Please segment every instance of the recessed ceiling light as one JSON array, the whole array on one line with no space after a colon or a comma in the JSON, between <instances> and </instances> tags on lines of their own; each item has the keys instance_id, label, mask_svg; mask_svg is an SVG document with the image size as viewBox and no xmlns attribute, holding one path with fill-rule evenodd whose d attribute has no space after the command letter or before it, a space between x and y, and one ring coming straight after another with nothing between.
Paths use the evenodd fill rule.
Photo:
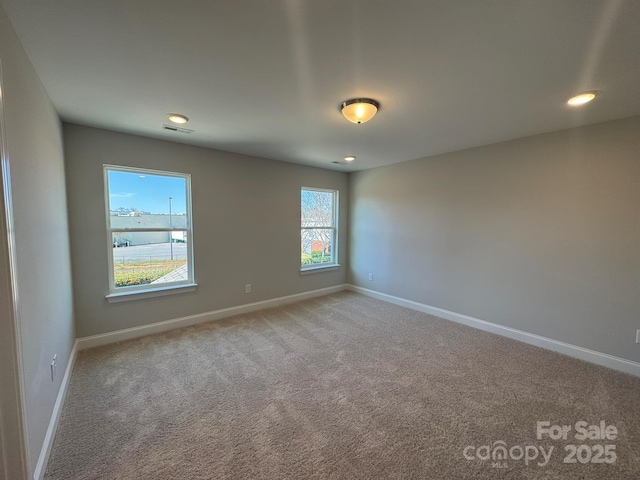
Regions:
<instances>
[{"instance_id":1,"label":"recessed ceiling light","mask_svg":"<svg viewBox=\"0 0 640 480\"><path fill-rule=\"evenodd\" d=\"M350 162L354 161L356 158L356 157L352 155L347 155L349 156L345 156L344 159L345 161Z\"/></svg>"},{"instance_id":2,"label":"recessed ceiling light","mask_svg":"<svg viewBox=\"0 0 640 480\"><path fill-rule=\"evenodd\" d=\"M188 122L189 118L184 115L173 113L169 113L168 116L169 120L174 123L179 124L184 124Z\"/></svg>"},{"instance_id":3,"label":"recessed ceiling light","mask_svg":"<svg viewBox=\"0 0 640 480\"><path fill-rule=\"evenodd\" d=\"M357 98L355 99L347 100L342 103L340 108L342 113L347 120L353 123L360 124L369 121L377 112L381 105L375 100L367 98Z\"/></svg>"},{"instance_id":4,"label":"recessed ceiling light","mask_svg":"<svg viewBox=\"0 0 640 480\"><path fill-rule=\"evenodd\" d=\"M597 97L599 93L595 91L585 92L571 98L566 102L571 106L578 106L583 105L592 101Z\"/></svg>"}]
</instances>

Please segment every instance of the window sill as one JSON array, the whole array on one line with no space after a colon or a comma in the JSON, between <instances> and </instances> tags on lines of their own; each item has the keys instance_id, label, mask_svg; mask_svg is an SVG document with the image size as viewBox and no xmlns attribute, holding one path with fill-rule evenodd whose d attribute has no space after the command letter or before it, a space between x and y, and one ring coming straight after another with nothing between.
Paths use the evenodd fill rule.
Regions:
<instances>
[{"instance_id":1,"label":"window sill","mask_svg":"<svg viewBox=\"0 0 640 480\"><path fill-rule=\"evenodd\" d=\"M314 273L318 273L323 272L336 270L340 268L340 264L332 264L328 265L324 265L306 268L300 270L300 274L303 275Z\"/></svg>"},{"instance_id":2,"label":"window sill","mask_svg":"<svg viewBox=\"0 0 640 480\"><path fill-rule=\"evenodd\" d=\"M105 297L109 303L117 303L124 302L169 295L186 293L195 291L197 288L197 284L193 283L191 284L185 284L162 287L151 289L119 292L111 293Z\"/></svg>"}]
</instances>

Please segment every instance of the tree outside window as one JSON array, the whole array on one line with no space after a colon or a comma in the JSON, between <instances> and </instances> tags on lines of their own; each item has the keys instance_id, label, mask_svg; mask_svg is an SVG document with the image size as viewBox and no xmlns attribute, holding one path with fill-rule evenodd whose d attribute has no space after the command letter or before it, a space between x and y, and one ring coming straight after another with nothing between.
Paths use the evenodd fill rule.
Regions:
<instances>
[{"instance_id":1,"label":"tree outside window","mask_svg":"<svg viewBox=\"0 0 640 480\"><path fill-rule=\"evenodd\" d=\"M334 190L328 190L302 187L301 192L301 269L337 264L337 214L338 192Z\"/></svg>"}]
</instances>

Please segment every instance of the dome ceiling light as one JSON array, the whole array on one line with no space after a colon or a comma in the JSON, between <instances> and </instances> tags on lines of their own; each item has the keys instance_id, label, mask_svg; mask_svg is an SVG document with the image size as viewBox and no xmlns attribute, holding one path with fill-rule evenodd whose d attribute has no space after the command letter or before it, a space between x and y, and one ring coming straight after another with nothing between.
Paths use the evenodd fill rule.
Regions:
<instances>
[{"instance_id":1,"label":"dome ceiling light","mask_svg":"<svg viewBox=\"0 0 640 480\"><path fill-rule=\"evenodd\" d=\"M353 155L347 155L349 156L345 156L344 159L347 162L352 162L357 158Z\"/></svg>"},{"instance_id":2,"label":"dome ceiling light","mask_svg":"<svg viewBox=\"0 0 640 480\"><path fill-rule=\"evenodd\" d=\"M355 99L347 100L342 103L340 108L342 113L347 120L353 123L360 124L368 121L374 117L381 105L375 100L367 98L357 98Z\"/></svg>"}]
</instances>

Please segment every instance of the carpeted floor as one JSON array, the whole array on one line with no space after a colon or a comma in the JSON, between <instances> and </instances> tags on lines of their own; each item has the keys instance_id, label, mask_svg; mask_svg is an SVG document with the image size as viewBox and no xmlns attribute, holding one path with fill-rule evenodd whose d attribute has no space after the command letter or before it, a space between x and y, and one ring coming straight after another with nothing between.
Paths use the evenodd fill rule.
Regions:
<instances>
[{"instance_id":1,"label":"carpeted floor","mask_svg":"<svg viewBox=\"0 0 640 480\"><path fill-rule=\"evenodd\" d=\"M444 479L597 479L636 480L640 478L640 379L356 294L347 292L85 351L78 355L45 479ZM614 440L576 439L575 423L583 420L599 426L602 420L618 429ZM566 439L535 438L537 421L572 426ZM575 444L577 463L563 463ZM501 446L507 446L507 458L501 461ZM496 460L482 460L494 452Z\"/></svg>"}]
</instances>

